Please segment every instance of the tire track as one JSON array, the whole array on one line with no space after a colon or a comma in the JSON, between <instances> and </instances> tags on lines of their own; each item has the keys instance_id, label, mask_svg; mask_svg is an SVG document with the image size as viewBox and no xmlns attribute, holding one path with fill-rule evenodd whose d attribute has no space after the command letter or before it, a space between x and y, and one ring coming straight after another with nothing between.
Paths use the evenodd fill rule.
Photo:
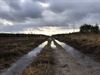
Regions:
<instances>
[{"instance_id":1,"label":"tire track","mask_svg":"<svg viewBox=\"0 0 100 75\"><path fill-rule=\"evenodd\" d=\"M55 75L99 75L100 73L100 69L91 69L91 66L89 67L90 66L86 67L88 65L85 66L83 65L77 60L73 57L72 56L71 54L70 54L66 51L65 50L62 46L60 46L57 42L53 40L55 42L53 43L52 41L52 44L55 44L51 46L54 48L55 62L56 62L55 71Z\"/></svg>"}]
</instances>

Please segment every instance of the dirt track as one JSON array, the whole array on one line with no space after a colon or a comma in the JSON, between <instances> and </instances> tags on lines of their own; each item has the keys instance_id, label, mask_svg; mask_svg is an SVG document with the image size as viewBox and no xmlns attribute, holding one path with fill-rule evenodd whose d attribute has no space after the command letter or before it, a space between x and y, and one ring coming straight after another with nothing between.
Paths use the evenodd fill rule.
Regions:
<instances>
[{"instance_id":1,"label":"dirt track","mask_svg":"<svg viewBox=\"0 0 100 75\"><path fill-rule=\"evenodd\" d=\"M53 55L55 60L53 61L55 62L54 67L54 72L53 70L54 74L55 75L100 75L100 64L95 62L96 61L93 61L91 62L92 59L88 59L88 57L84 55L84 57L82 57L79 55L81 58L79 59L75 58L72 54L71 56L70 50L69 51L69 53L67 49L69 49L71 48L68 46L66 46L66 50L63 46L64 45L58 45L60 44L56 41L52 39L50 39L48 40L49 46L50 44L53 50L53 54L55 55ZM6 73L2 75L9 75L9 72L8 74ZM13 75L17 75L18 74L13 74ZM88 64L86 63L88 60ZM86 60L83 59L86 58ZM52 40L52 44L51 42ZM19 74L20 75L20 72Z\"/></svg>"},{"instance_id":2,"label":"dirt track","mask_svg":"<svg viewBox=\"0 0 100 75\"><path fill-rule=\"evenodd\" d=\"M96 65L96 62L92 61L93 62L90 61L89 63L91 64L88 64L84 65L72 56L61 46L56 42L53 43L57 46L55 47L54 48L54 52L56 64L55 73L55 75L99 75L100 73L100 64L97 63ZM95 63L93 65L90 63ZM84 60L83 64L85 62Z\"/></svg>"}]
</instances>

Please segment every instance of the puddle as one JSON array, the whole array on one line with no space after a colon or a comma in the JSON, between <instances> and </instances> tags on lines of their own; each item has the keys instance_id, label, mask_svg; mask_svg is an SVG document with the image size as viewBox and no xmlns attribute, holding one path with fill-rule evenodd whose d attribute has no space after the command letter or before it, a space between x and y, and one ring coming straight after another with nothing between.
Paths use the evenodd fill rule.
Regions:
<instances>
[{"instance_id":1,"label":"puddle","mask_svg":"<svg viewBox=\"0 0 100 75\"><path fill-rule=\"evenodd\" d=\"M46 45L47 45L47 41L46 41L40 45L36 48L34 49L30 52L22 57L15 63L5 72L0 74L1 75L21 75L21 74L26 67L32 62L33 62L33 61L37 55L37 54L41 52L42 48Z\"/></svg>"},{"instance_id":2,"label":"puddle","mask_svg":"<svg viewBox=\"0 0 100 75\"><path fill-rule=\"evenodd\" d=\"M51 45L51 46L54 50L56 47L56 46L52 40Z\"/></svg>"}]
</instances>

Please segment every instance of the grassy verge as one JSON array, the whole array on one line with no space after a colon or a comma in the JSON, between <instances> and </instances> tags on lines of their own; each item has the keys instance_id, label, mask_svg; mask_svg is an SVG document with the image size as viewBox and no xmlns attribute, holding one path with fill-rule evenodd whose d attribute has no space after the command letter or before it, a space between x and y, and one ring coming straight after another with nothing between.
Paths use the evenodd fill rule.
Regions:
<instances>
[{"instance_id":1,"label":"grassy verge","mask_svg":"<svg viewBox=\"0 0 100 75\"><path fill-rule=\"evenodd\" d=\"M23 35L18 36L14 35L7 36L9 35L5 35L1 36L0 34L0 72L4 71L5 70L9 67L10 67L12 63L16 62L16 60L17 60L22 56L30 51L36 47L47 39L47 37L38 35L30 35L32 36L27 35L21 36Z\"/></svg>"},{"instance_id":2,"label":"grassy verge","mask_svg":"<svg viewBox=\"0 0 100 75\"><path fill-rule=\"evenodd\" d=\"M53 51L49 46L48 44L37 57L35 60L34 62L33 60L33 63L25 69L23 73L21 74L24 75L54 75L54 71L53 68L54 70L53 66L54 64Z\"/></svg>"},{"instance_id":3,"label":"grassy verge","mask_svg":"<svg viewBox=\"0 0 100 75\"><path fill-rule=\"evenodd\" d=\"M73 33L71 34L67 34L55 35L54 37L60 41L64 42L76 48L80 51L83 52L83 53L88 55L94 58L94 59L98 59L96 60L100 61L100 34L86 33L88 34L77 33Z\"/></svg>"}]
</instances>

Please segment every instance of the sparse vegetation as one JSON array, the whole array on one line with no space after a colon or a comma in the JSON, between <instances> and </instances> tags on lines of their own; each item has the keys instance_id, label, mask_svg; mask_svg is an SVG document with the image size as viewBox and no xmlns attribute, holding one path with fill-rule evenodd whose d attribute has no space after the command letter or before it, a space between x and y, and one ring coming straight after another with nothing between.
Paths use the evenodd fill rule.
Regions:
<instances>
[{"instance_id":1,"label":"sparse vegetation","mask_svg":"<svg viewBox=\"0 0 100 75\"><path fill-rule=\"evenodd\" d=\"M22 56L30 51L34 48L36 47L47 39L47 37L43 35L35 35L27 34L29 35L23 34L0 34L0 71L4 71L3 70L8 68L13 63Z\"/></svg>"}]
</instances>

